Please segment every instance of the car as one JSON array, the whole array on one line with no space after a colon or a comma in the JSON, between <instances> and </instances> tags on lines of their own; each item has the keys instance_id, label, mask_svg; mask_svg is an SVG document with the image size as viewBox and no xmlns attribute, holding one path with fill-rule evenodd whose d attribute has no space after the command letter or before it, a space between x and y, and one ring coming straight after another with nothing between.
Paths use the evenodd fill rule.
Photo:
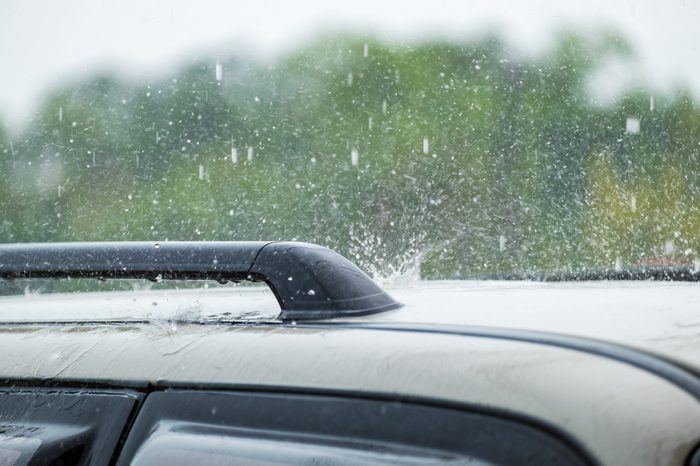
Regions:
<instances>
[{"instance_id":1,"label":"car","mask_svg":"<svg viewBox=\"0 0 700 466\"><path fill-rule=\"evenodd\" d=\"M321 246L295 242L128 242L90 243L5 244L0 246L0 277L8 290L0 299L0 465L104 465L355 464L584 465L700 465L700 347L697 284L662 281L611 282L453 281L419 283L386 291L345 258ZM127 280L146 280L154 286L131 286L99 291L105 283L123 283ZM264 282L269 292L245 286L249 282Z\"/></svg>"}]
</instances>

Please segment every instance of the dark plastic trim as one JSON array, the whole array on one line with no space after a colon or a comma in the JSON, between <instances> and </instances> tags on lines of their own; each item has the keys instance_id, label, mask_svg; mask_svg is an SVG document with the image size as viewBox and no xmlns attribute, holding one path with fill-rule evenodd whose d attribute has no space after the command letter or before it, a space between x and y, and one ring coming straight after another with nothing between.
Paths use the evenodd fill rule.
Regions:
<instances>
[{"instance_id":1,"label":"dark plastic trim","mask_svg":"<svg viewBox=\"0 0 700 466\"><path fill-rule=\"evenodd\" d=\"M312 320L343 316L367 315L395 309L401 306L359 269L346 259L329 249L306 243L284 242L106 242L102 243L39 243L0 245L0 278L125 278L159 280L164 279L211 279L221 281L262 281L268 284L278 300L281 310L279 318L283 320Z\"/></svg>"},{"instance_id":2,"label":"dark plastic trim","mask_svg":"<svg viewBox=\"0 0 700 466\"><path fill-rule=\"evenodd\" d=\"M694 282L700 281L700 271L693 266L687 265L679 266L655 266L637 267L618 270L609 269L569 271L543 271L521 272L502 274L471 275L462 279L513 281L571 282L590 281L661 281Z\"/></svg>"},{"instance_id":3,"label":"dark plastic trim","mask_svg":"<svg viewBox=\"0 0 700 466\"><path fill-rule=\"evenodd\" d=\"M687 465L688 466L700 466L700 445L699 445L694 448L694 449L689 455L686 463Z\"/></svg>"}]
</instances>

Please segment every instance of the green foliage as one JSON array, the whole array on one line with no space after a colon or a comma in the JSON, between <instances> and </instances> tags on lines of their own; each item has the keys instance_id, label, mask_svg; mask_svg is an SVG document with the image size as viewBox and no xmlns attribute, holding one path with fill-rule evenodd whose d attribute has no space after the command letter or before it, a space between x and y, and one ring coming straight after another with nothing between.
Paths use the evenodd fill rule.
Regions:
<instances>
[{"instance_id":1,"label":"green foliage","mask_svg":"<svg viewBox=\"0 0 700 466\"><path fill-rule=\"evenodd\" d=\"M671 98L656 96L652 110L648 93L629 92L610 108L592 105L586 92L589 77L609 54L628 55L630 47L611 34L595 42L568 35L549 53L534 59L515 58L500 41L490 38L469 45L441 42L402 47L357 37L324 37L270 65L235 58L221 61L223 80L216 80L215 61L196 63L164 80L129 85L104 76L54 93L23 134L11 139L0 132L0 241L296 239L324 244L339 250L373 274L400 273L420 262L424 277L441 278L531 270L574 269L650 263L660 257L685 261L694 259L700 249L699 190L700 112L687 94ZM639 119L641 132L626 134L627 118Z\"/></svg>"}]
</instances>

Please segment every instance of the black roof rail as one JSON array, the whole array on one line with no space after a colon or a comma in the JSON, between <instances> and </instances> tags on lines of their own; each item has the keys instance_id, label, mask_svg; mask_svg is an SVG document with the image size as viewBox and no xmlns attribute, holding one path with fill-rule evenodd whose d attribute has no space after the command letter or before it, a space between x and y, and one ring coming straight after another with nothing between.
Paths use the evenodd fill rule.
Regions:
<instances>
[{"instance_id":1,"label":"black roof rail","mask_svg":"<svg viewBox=\"0 0 700 466\"><path fill-rule=\"evenodd\" d=\"M68 278L91 277L95 278L174 279L211 279L221 281L262 281L268 284L280 303L280 320L311 320L345 316L366 315L395 309L401 306L356 266L340 255L329 249L311 244L296 242L166 242L33 243L0 245L0 278Z\"/></svg>"}]
</instances>

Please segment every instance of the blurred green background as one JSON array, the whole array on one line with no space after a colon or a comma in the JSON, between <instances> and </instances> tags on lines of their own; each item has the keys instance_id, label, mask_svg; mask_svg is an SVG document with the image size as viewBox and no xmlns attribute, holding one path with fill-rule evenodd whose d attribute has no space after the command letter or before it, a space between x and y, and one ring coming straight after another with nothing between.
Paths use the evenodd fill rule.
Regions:
<instances>
[{"instance_id":1,"label":"blurred green background","mask_svg":"<svg viewBox=\"0 0 700 466\"><path fill-rule=\"evenodd\" d=\"M591 77L605 59L631 53L625 41L613 35L589 39L563 34L549 53L519 58L498 39L488 38L465 43L439 42L398 45L361 36L324 36L268 64L239 56L190 62L175 75L138 83L101 75L53 91L21 134L0 134L0 242L130 240L301 240L333 247L373 275L384 276L418 269L424 278L452 278L517 271L604 269L661 263L693 264L700 250L700 109L687 92L653 95L643 89L629 90L608 107L592 102L587 86Z\"/></svg>"}]
</instances>

